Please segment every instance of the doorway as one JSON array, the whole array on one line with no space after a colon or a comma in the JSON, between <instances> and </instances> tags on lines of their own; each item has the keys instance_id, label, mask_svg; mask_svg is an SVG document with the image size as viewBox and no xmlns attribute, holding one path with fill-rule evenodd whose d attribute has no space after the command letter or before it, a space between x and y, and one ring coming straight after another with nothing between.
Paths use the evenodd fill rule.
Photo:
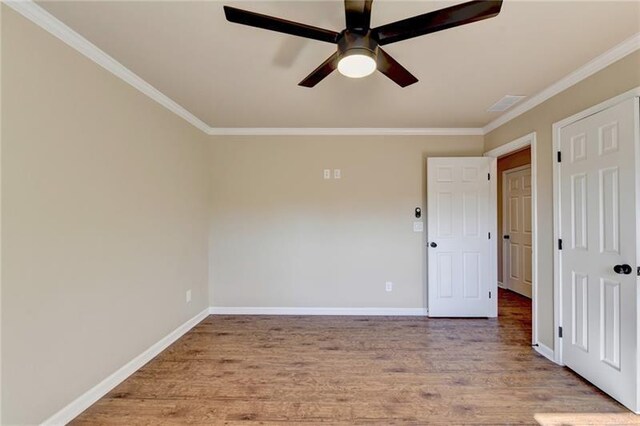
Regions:
<instances>
[{"instance_id":1,"label":"doorway","mask_svg":"<svg viewBox=\"0 0 640 426\"><path fill-rule=\"evenodd\" d=\"M531 308L531 341L535 350L552 361L554 360L553 350L542 344L538 341L537 328L537 287L538 244L537 209L537 144L536 133L533 132L485 153L485 156L497 159L498 193L496 199L496 209L498 221L499 238L495 239L498 255L498 263L497 268L498 286L502 287L501 292L508 291L514 291L514 297L530 298ZM528 177L520 176L519 187L527 186L526 190L518 195L518 213L514 212L519 219L518 228L525 228L520 232L527 235L523 245L521 236L516 237L516 242L520 241L520 250L514 249L514 269L507 272L523 277L520 282L526 282L526 287L513 285L512 289L507 289L505 283L505 259L504 252L512 248L504 241L508 241L512 238L510 233L505 232L503 184L504 180L503 173L509 171L516 172L528 168ZM523 296L515 292L516 287L521 291L525 290L531 295ZM519 271L514 270L520 267Z\"/></svg>"}]
</instances>

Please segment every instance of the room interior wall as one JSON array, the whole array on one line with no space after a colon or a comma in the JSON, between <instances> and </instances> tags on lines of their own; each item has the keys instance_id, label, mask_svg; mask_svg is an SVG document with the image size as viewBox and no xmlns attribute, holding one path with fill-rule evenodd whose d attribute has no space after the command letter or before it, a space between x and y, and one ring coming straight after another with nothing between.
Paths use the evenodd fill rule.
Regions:
<instances>
[{"instance_id":1,"label":"room interior wall","mask_svg":"<svg viewBox=\"0 0 640 426\"><path fill-rule=\"evenodd\" d=\"M640 53L634 53L483 137L407 136L346 137L324 136L207 136L2 5L2 157L1 162L2 290L1 313L2 355L2 423L38 423L210 304L214 306L377 307L426 308L426 261L425 234L412 231L414 207L426 208L426 156L475 156L536 130L538 134L538 207L539 229L551 229L551 123L640 84ZM553 348L552 235L541 233L539 334L543 344ZM322 179L322 169L342 170L342 179ZM193 302L185 304L185 290L193 290ZM393 292L385 292L385 281L394 281Z\"/></svg>"},{"instance_id":2,"label":"room interior wall","mask_svg":"<svg viewBox=\"0 0 640 426\"><path fill-rule=\"evenodd\" d=\"M498 254L497 262L498 266L498 281L504 283L503 278L503 266L504 268L503 255L504 243L502 237L504 234L503 228L504 224L503 189L503 172L518 167L531 164L531 148L526 148L498 159L497 164L497 199L498 203L497 208L497 227L500 237L497 242Z\"/></svg>"},{"instance_id":3,"label":"room interior wall","mask_svg":"<svg viewBox=\"0 0 640 426\"><path fill-rule=\"evenodd\" d=\"M211 199L210 270L210 302L212 306L233 307L269 307L426 308L426 263L425 232L413 232L414 210L418 206L426 213L426 156L478 156L482 154L484 139L480 136L234 136L230 137L211 137L209 158ZM342 179L323 180L323 169L341 169ZM393 292L385 292L385 281L394 282ZM420 220L426 225L424 212Z\"/></svg>"},{"instance_id":4,"label":"room interior wall","mask_svg":"<svg viewBox=\"0 0 640 426\"><path fill-rule=\"evenodd\" d=\"M485 152L493 149L535 131L537 135L537 212L540 249L538 263L538 332L540 342L550 348L554 346L553 281L553 205L552 169L554 158L552 139L552 124L615 96L640 86L640 52L636 51L546 101L485 135Z\"/></svg>"},{"instance_id":5,"label":"room interior wall","mask_svg":"<svg viewBox=\"0 0 640 426\"><path fill-rule=\"evenodd\" d=\"M208 216L207 138L203 133L2 4L2 66L2 140L1 187L2 199L2 424L37 424L49 417L208 306ZM186 303L185 293L192 289L192 303Z\"/></svg>"}]
</instances>

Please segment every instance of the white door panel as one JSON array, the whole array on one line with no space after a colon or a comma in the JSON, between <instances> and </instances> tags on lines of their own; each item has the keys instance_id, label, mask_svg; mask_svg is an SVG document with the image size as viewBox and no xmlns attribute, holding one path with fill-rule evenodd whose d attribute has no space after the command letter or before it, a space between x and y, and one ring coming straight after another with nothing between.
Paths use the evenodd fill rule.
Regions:
<instances>
[{"instance_id":1,"label":"white door panel","mask_svg":"<svg viewBox=\"0 0 640 426\"><path fill-rule=\"evenodd\" d=\"M492 272L489 234L490 228L490 182L487 177L490 171L492 159L483 157L477 158L461 157L463 158L428 158L428 241L432 244L428 248L429 315L455 317L491 316L495 309L496 297L490 298Z\"/></svg>"},{"instance_id":2,"label":"white door panel","mask_svg":"<svg viewBox=\"0 0 640 426\"><path fill-rule=\"evenodd\" d=\"M503 179L503 196L505 201L504 216L504 231L505 238L503 248L503 283L506 288L531 298L532 294L532 224L531 201L531 168L527 167L504 172Z\"/></svg>"},{"instance_id":3,"label":"white door panel","mask_svg":"<svg viewBox=\"0 0 640 426\"><path fill-rule=\"evenodd\" d=\"M637 241L636 180L635 150L639 116L638 99L631 99L562 128L560 135L562 158L560 165L560 230L563 241L561 261L562 322L563 326L562 350L563 363L634 411L638 411L638 315ZM625 264L632 268L629 274L615 273L614 266Z\"/></svg>"}]
</instances>

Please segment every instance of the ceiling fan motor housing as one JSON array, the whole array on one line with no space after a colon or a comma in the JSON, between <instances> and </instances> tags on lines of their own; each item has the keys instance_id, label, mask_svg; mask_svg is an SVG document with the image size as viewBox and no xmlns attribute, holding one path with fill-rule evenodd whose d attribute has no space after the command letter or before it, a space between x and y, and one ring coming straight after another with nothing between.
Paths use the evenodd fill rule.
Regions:
<instances>
[{"instance_id":1,"label":"ceiling fan motor housing","mask_svg":"<svg viewBox=\"0 0 640 426\"><path fill-rule=\"evenodd\" d=\"M370 31L364 34L353 32L345 29L338 40L338 55L339 59L355 54L365 55L370 57L377 61L378 51L378 43L371 35Z\"/></svg>"}]
</instances>

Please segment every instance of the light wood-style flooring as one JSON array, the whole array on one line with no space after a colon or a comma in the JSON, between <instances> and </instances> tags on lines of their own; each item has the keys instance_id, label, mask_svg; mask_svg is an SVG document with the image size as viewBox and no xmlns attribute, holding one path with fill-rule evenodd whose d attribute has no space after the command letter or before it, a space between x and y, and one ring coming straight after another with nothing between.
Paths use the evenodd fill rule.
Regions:
<instances>
[{"instance_id":1,"label":"light wood-style flooring","mask_svg":"<svg viewBox=\"0 0 640 426\"><path fill-rule=\"evenodd\" d=\"M496 319L432 319L413 317L210 316L152 361L79 416L72 424L318 424L442 424L536 424L533 415L543 413L628 413L623 407L567 369L556 365L531 350L531 307L528 299L507 291L499 293L500 318Z\"/></svg>"}]
</instances>

